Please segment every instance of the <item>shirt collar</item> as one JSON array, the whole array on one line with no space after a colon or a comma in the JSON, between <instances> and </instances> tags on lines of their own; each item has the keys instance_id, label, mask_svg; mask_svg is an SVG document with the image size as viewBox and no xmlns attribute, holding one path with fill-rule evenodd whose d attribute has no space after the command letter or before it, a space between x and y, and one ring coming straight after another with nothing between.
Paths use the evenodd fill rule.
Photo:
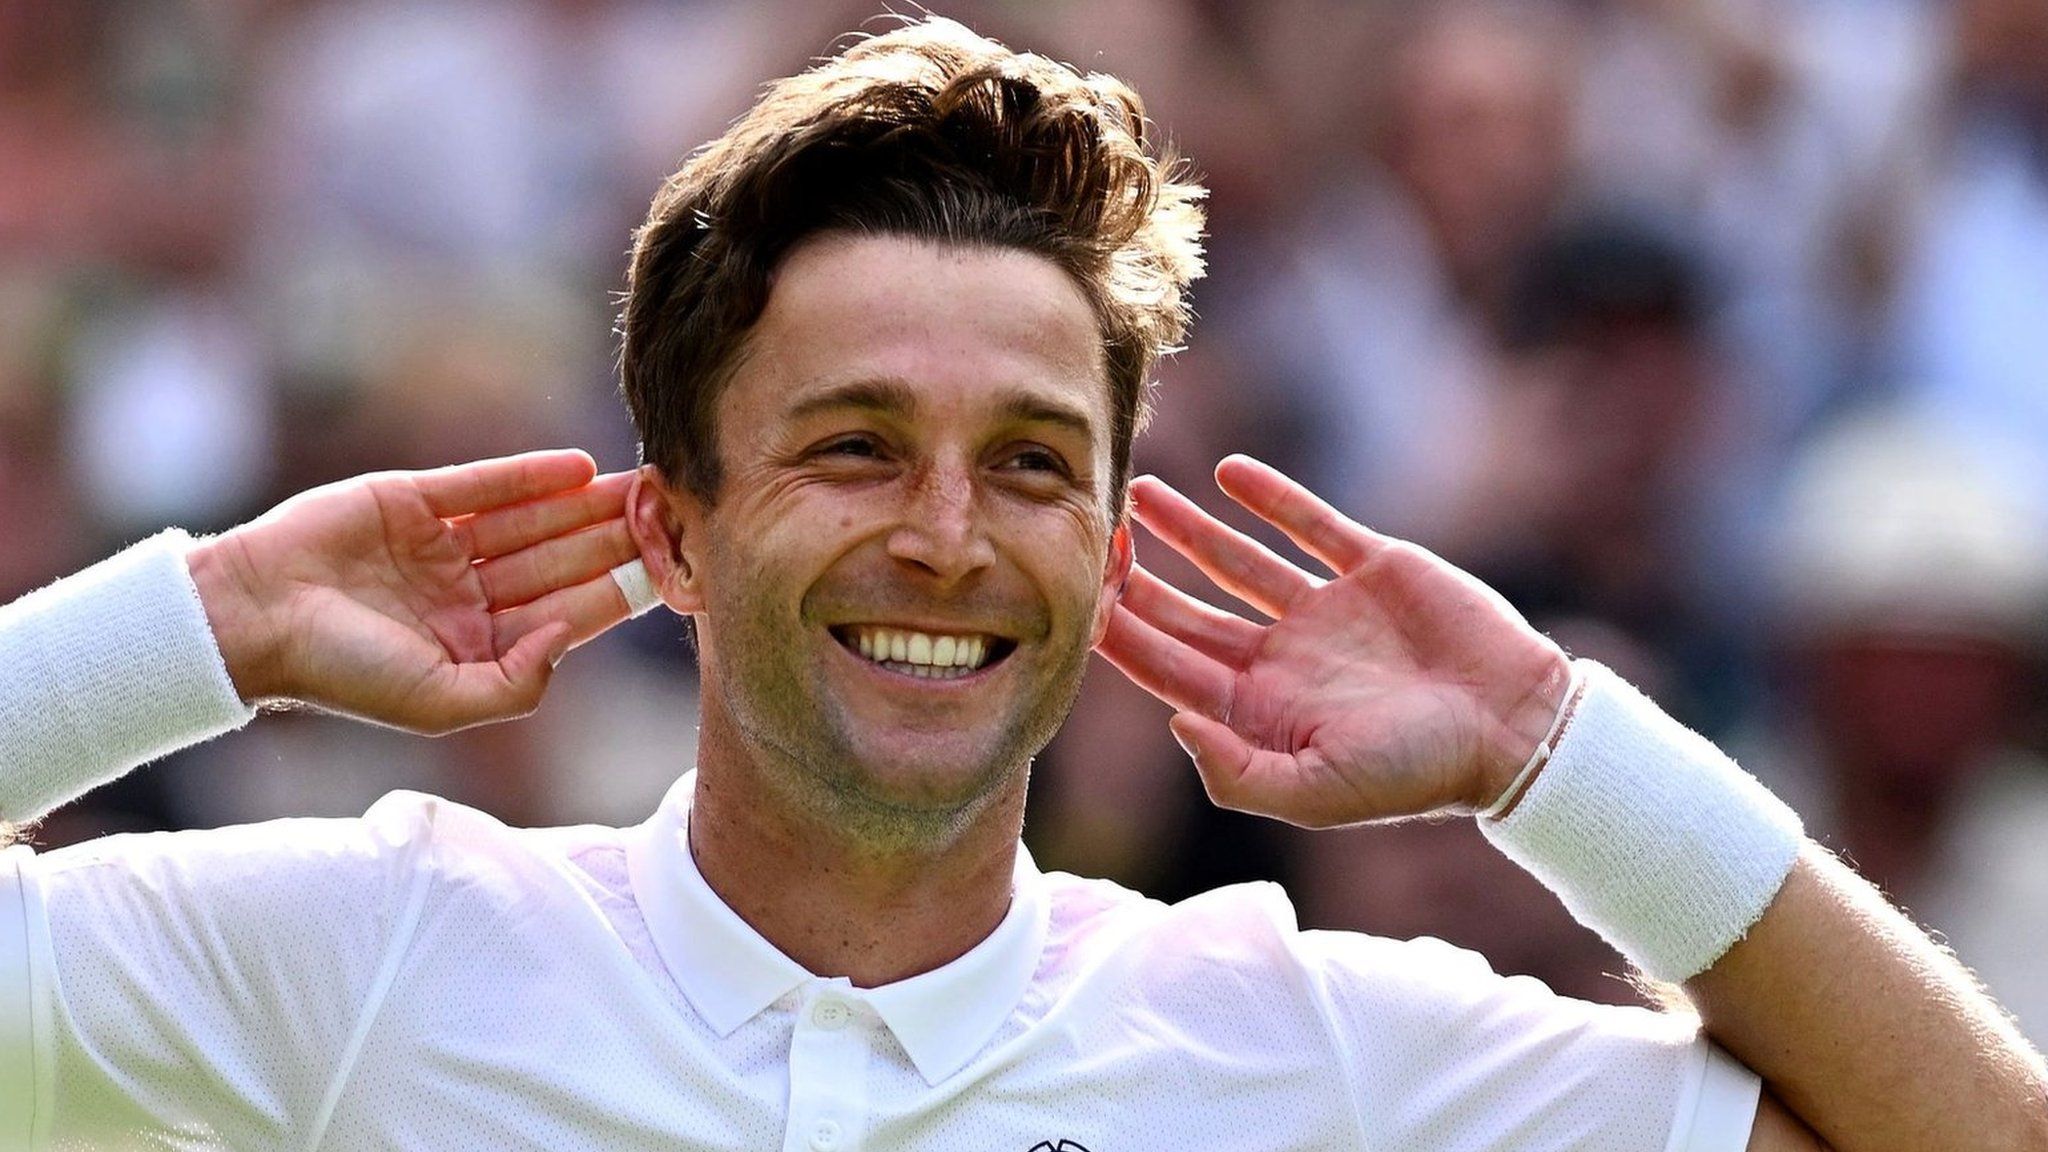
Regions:
<instances>
[{"instance_id":1,"label":"shirt collar","mask_svg":"<svg viewBox=\"0 0 2048 1152\"><path fill-rule=\"evenodd\" d=\"M711 1028L723 1038L786 995L812 983L840 983L842 994L871 1006L903 1048L928 1084L937 1084L961 1069L994 1034L1020 1001L1038 965L1047 935L1050 912L1043 879L1027 851L1019 844L1013 874L1013 901L995 931L966 953L938 969L873 989L844 988L844 981L828 981L812 974L760 935L709 888L688 849L688 809L693 795L695 772L684 775L670 790L656 813L627 838L628 876L657 952L684 995Z\"/></svg>"}]
</instances>

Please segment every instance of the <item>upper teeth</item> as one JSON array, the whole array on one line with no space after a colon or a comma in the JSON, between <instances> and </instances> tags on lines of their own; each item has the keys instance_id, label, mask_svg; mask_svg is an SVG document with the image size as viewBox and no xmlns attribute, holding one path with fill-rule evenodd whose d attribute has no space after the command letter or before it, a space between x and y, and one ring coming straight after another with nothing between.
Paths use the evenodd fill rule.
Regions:
<instances>
[{"instance_id":1,"label":"upper teeth","mask_svg":"<svg viewBox=\"0 0 2048 1152\"><path fill-rule=\"evenodd\" d=\"M989 649L988 637L978 635L954 636L869 626L852 628L852 640L861 655L871 660L942 669L959 668L971 670L981 667L986 661Z\"/></svg>"}]
</instances>

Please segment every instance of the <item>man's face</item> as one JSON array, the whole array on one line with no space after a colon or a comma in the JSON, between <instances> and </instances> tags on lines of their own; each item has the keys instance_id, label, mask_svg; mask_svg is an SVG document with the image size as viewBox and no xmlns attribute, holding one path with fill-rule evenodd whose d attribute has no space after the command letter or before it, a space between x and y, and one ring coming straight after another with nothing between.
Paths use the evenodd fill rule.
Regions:
<instances>
[{"instance_id":1,"label":"man's face","mask_svg":"<svg viewBox=\"0 0 2048 1152\"><path fill-rule=\"evenodd\" d=\"M723 482L710 508L682 496L684 553L695 555L707 742L729 726L745 759L837 809L928 817L963 813L1013 780L1064 719L1128 563L1128 534L1111 520L1110 403L1097 323L1079 288L1051 262L1021 251L940 245L903 238L825 235L790 254L717 412Z\"/></svg>"}]
</instances>

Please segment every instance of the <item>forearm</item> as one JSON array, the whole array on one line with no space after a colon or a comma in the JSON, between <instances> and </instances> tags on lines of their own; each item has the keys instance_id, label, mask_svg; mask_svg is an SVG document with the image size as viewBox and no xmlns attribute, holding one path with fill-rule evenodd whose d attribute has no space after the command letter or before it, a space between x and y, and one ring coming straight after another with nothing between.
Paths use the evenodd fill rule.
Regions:
<instances>
[{"instance_id":1,"label":"forearm","mask_svg":"<svg viewBox=\"0 0 2048 1152\"><path fill-rule=\"evenodd\" d=\"M2048 1151L2048 1113L2039 1061L1962 970L1863 883L1808 842L1796 813L1716 749L1601 666L1586 662L1575 694L1552 646L1495 593L1424 550L1372 533L1279 473L1243 457L1217 468L1224 492L1325 564L1336 578L1318 581L1153 479L1132 484L1137 519L1224 589L1273 619L1267 626L1222 612L1137 569L1098 649L1136 682L1175 708L1174 730L1217 803L1315 828L1452 810L1474 811L1487 838L1557 893L1570 910L1653 978L1693 987L1710 1034L1764 1075L1776 1097L1842 1152L1968 1147ZM1812 1144L1767 1101L1750 1148L1783 1152Z\"/></svg>"},{"instance_id":2,"label":"forearm","mask_svg":"<svg viewBox=\"0 0 2048 1152\"><path fill-rule=\"evenodd\" d=\"M1710 1035L1765 1078L1775 1095L1839 1152L1886 1152L1951 1147L2018 1152L2048 1151L2048 1067L1962 966L1899 913L1869 884L1820 847L1809 843L1766 913L1724 957L1684 986Z\"/></svg>"},{"instance_id":3,"label":"forearm","mask_svg":"<svg viewBox=\"0 0 2048 1152\"><path fill-rule=\"evenodd\" d=\"M146 761L242 725L254 714L236 693L208 627L207 616L182 560L183 538L159 537L0 608L0 819L27 820Z\"/></svg>"},{"instance_id":4,"label":"forearm","mask_svg":"<svg viewBox=\"0 0 2048 1152\"><path fill-rule=\"evenodd\" d=\"M1840 1152L1881 1152L1956 1146L2048 1152L2048 1102L2040 1060L1964 970L1860 878L1804 836L1795 814L1723 755L1603 669L1587 665L1588 685L1550 759L1513 809L1498 821L1481 821L1490 839L1555 890L1581 921L1596 929L1654 979L1684 984L1710 1035L1763 1076L1777 1099ZM1752 1149L1804 1148L1766 1136Z\"/></svg>"}]
</instances>

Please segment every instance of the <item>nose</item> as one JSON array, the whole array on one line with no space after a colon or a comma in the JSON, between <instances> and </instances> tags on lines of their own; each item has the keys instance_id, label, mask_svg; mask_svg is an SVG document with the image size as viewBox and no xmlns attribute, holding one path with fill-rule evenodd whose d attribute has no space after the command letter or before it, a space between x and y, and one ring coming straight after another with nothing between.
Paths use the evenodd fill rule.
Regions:
<instances>
[{"instance_id":1,"label":"nose","mask_svg":"<svg viewBox=\"0 0 2048 1152\"><path fill-rule=\"evenodd\" d=\"M995 552L970 466L935 463L914 471L907 479L906 494L899 520L887 541L890 556L935 578L942 585L956 584L994 563Z\"/></svg>"}]
</instances>

